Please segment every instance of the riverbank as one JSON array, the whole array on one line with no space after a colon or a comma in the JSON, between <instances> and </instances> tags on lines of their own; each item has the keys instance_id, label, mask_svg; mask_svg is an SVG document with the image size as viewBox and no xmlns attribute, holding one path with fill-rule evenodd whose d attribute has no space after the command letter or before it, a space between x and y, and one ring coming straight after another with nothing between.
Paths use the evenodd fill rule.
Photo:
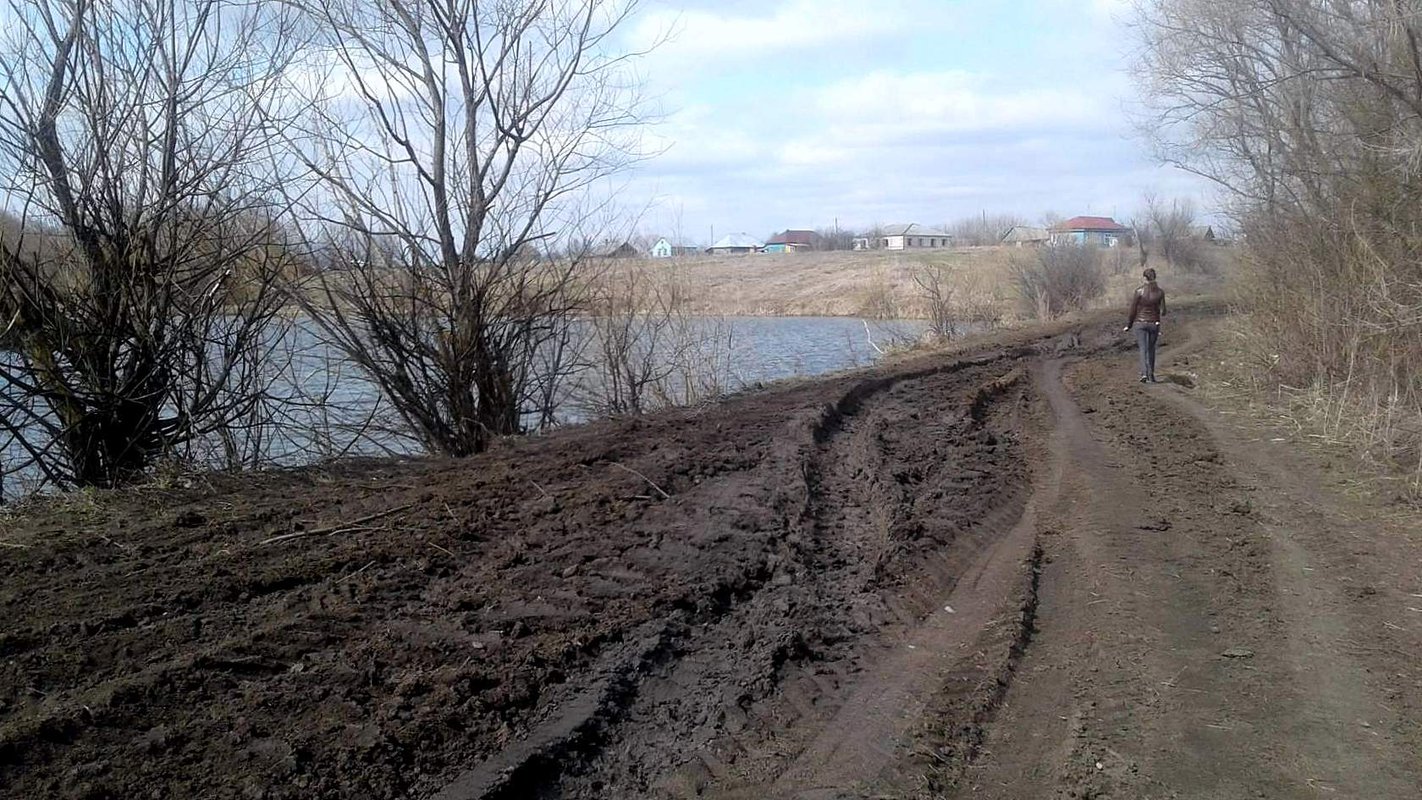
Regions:
<instances>
[{"instance_id":1,"label":"riverbank","mask_svg":"<svg viewBox=\"0 0 1422 800\"><path fill-rule=\"evenodd\" d=\"M1422 647L1404 618L1409 579L1422 564L1416 526L1393 508L1385 519L1336 496L1307 460L1206 408L1185 380L1212 352L1213 312L1182 308L1165 338L1164 371L1180 381L1148 387L1133 383L1130 344L1112 313L985 337L944 352L898 356L872 369L788 383L709 406L597 423L501 445L478 458L379 460L47 500L0 522L0 605L10 623L0 635L0 783L22 797L771 797L832 785L903 795L1035 797L1070 789L1117 797L1157 796L1205 781L1232 796L1290 796L1301 777L1322 775L1343 794L1379 797L1416 775L1422 683L1379 678L1408 672L1403 655ZM1356 733L1344 759L1326 744L1342 728ZM966 777L999 774L1007 789Z\"/></svg>"},{"instance_id":2,"label":"riverbank","mask_svg":"<svg viewBox=\"0 0 1422 800\"><path fill-rule=\"evenodd\" d=\"M560 746L631 698L624 693L713 624L726 640L724 687L694 700L713 716L734 685L768 698L780 666L846 623L815 618L819 608L880 608L874 576L921 569L931 543L1020 494L1004 476L1022 469L982 420L957 413L1046 332L1000 334L963 357L916 357L866 371L794 382L703 408L670 410L639 419L603 421L533 439L510 440L473 460L389 459L235 477L214 475L188 486L78 494L36 501L26 514L5 517L0 555L0 606L11 623L0 634L0 781L23 796L141 796L154 786L176 796L433 796L480 763L532 756L526 748ZM817 442L870 396L883 397L904 381L933 384L946 439L940 446L919 435L914 446L942 447L943 481L968 480L975 493L938 510L962 521L928 539L897 542L888 517L871 529L886 538L837 582L812 568L877 540L818 541L803 515L819 493ZM914 400L896 410L897 426L929 411ZM879 464L868 451L835 468ZM685 740L693 745L723 729L718 722Z\"/></svg>"}]
</instances>

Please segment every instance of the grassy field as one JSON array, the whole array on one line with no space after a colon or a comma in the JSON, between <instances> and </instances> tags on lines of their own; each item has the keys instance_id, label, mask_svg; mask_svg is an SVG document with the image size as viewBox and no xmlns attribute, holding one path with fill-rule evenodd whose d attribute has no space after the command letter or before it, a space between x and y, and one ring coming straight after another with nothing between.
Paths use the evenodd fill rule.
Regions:
<instances>
[{"instance_id":1,"label":"grassy field","mask_svg":"<svg viewBox=\"0 0 1422 800\"><path fill-rule=\"evenodd\" d=\"M696 313L757 316L849 316L919 318L926 316L926 295L915 280L915 275L939 267L946 269L953 292L952 304L963 319L990 313L1007 322L1017 318L1019 311L1013 280L1012 259L1031 259L1036 254L1030 249L990 247L908 252L875 251L692 257L666 261L638 261L639 266L668 271L687 289ZM1132 289L1140 283L1135 250L1104 251L1103 263L1107 276L1107 292L1098 303L1103 306L1124 305ZM1206 290L1199 275L1172 275L1159 264L1163 284L1177 297Z\"/></svg>"},{"instance_id":2,"label":"grassy field","mask_svg":"<svg viewBox=\"0 0 1422 800\"><path fill-rule=\"evenodd\" d=\"M964 301L996 302L1007 299L1010 274L1007 249L992 248L925 251L909 253L881 251L853 252L828 252L690 257L666 263L686 285L698 311L706 313L761 316L885 316L918 317L924 315L922 291L915 285L914 274L940 264L950 269Z\"/></svg>"}]
</instances>

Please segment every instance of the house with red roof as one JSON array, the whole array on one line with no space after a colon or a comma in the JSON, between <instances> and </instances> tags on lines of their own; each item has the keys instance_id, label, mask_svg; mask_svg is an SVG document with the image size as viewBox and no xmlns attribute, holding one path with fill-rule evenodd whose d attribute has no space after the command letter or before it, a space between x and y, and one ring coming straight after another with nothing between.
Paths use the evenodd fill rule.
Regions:
<instances>
[{"instance_id":1,"label":"house with red roof","mask_svg":"<svg viewBox=\"0 0 1422 800\"><path fill-rule=\"evenodd\" d=\"M820 236L811 230L798 230L790 229L772 236L765 244L764 252L793 252L818 249Z\"/></svg>"},{"instance_id":2,"label":"house with red roof","mask_svg":"<svg viewBox=\"0 0 1422 800\"><path fill-rule=\"evenodd\" d=\"M1077 216L1052 226L1049 231L1051 245L1093 245L1107 247L1114 247L1120 245L1130 245L1132 241L1132 228L1121 225L1109 217Z\"/></svg>"}]
</instances>

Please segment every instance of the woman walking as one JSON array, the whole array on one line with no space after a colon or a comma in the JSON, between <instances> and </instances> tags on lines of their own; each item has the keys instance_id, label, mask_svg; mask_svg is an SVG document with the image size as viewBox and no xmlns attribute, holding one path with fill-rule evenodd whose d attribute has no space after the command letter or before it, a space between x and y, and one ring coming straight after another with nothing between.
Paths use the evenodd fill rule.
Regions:
<instances>
[{"instance_id":1,"label":"woman walking","mask_svg":"<svg viewBox=\"0 0 1422 800\"><path fill-rule=\"evenodd\" d=\"M1143 273L1146 283L1134 291L1128 321L1124 331L1129 333L1134 325L1140 356L1140 382L1156 383L1155 371L1156 351L1161 323L1166 311L1165 292L1156 283L1157 273L1153 268L1147 268Z\"/></svg>"}]
</instances>

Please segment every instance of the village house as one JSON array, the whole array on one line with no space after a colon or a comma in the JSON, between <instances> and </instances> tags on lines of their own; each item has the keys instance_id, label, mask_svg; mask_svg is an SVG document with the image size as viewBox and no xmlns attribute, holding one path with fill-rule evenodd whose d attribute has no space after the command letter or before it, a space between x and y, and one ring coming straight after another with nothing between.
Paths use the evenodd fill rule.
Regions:
<instances>
[{"instance_id":1,"label":"village house","mask_svg":"<svg viewBox=\"0 0 1422 800\"><path fill-rule=\"evenodd\" d=\"M630 242L625 240L620 242L612 241L605 242L599 247L593 250L591 254L594 258L607 259L618 259L639 257L640 253L637 247Z\"/></svg>"},{"instance_id":2,"label":"village house","mask_svg":"<svg viewBox=\"0 0 1422 800\"><path fill-rule=\"evenodd\" d=\"M1077 216L1050 227L1050 244L1054 246L1071 245L1093 245L1107 247L1114 247L1120 244L1130 245L1132 241L1131 229L1116 222L1108 217Z\"/></svg>"},{"instance_id":3,"label":"village house","mask_svg":"<svg viewBox=\"0 0 1422 800\"><path fill-rule=\"evenodd\" d=\"M939 249L952 247L954 237L945 231L917 225L916 222L904 225L892 225L885 228L880 238L879 246L883 249L892 250L919 249Z\"/></svg>"},{"instance_id":4,"label":"village house","mask_svg":"<svg viewBox=\"0 0 1422 800\"><path fill-rule=\"evenodd\" d=\"M1019 247L1034 247L1046 245L1050 239L1050 233L1047 228L1021 225L1017 225L1008 230L1000 240L1003 245Z\"/></svg>"},{"instance_id":5,"label":"village house","mask_svg":"<svg viewBox=\"0 0 1422 800\"><path fill-rule=\"evenodd\" d=\"M760 241L744 233L733 233L723 237L707 249L708 253L719 255L732 254L743 254L760 252L763 246Z\"/></svg>"},{"instance_id":6,"label":"village house","mask_svg":"<svg viewBox=\"0 0 1422 800\"><path fill-rule=\"evenodd\" d=\"M819 236L813 230L787 230L773 236L765 243L764 252L771 253L807 251L816 249L819 245Z\"/></svg>"},{"instance_id":7,"label":"village house","mask_svg":"<svg viewBox=\"0 0 1422 800\"><path fill-rule=\"evenodd\" d=\"M700 252L699 248L693 245L673 244L667 237L662 237L649 249L649 255L653 258L662 259L694 255Z\"/></svg>"}]
</instances>

